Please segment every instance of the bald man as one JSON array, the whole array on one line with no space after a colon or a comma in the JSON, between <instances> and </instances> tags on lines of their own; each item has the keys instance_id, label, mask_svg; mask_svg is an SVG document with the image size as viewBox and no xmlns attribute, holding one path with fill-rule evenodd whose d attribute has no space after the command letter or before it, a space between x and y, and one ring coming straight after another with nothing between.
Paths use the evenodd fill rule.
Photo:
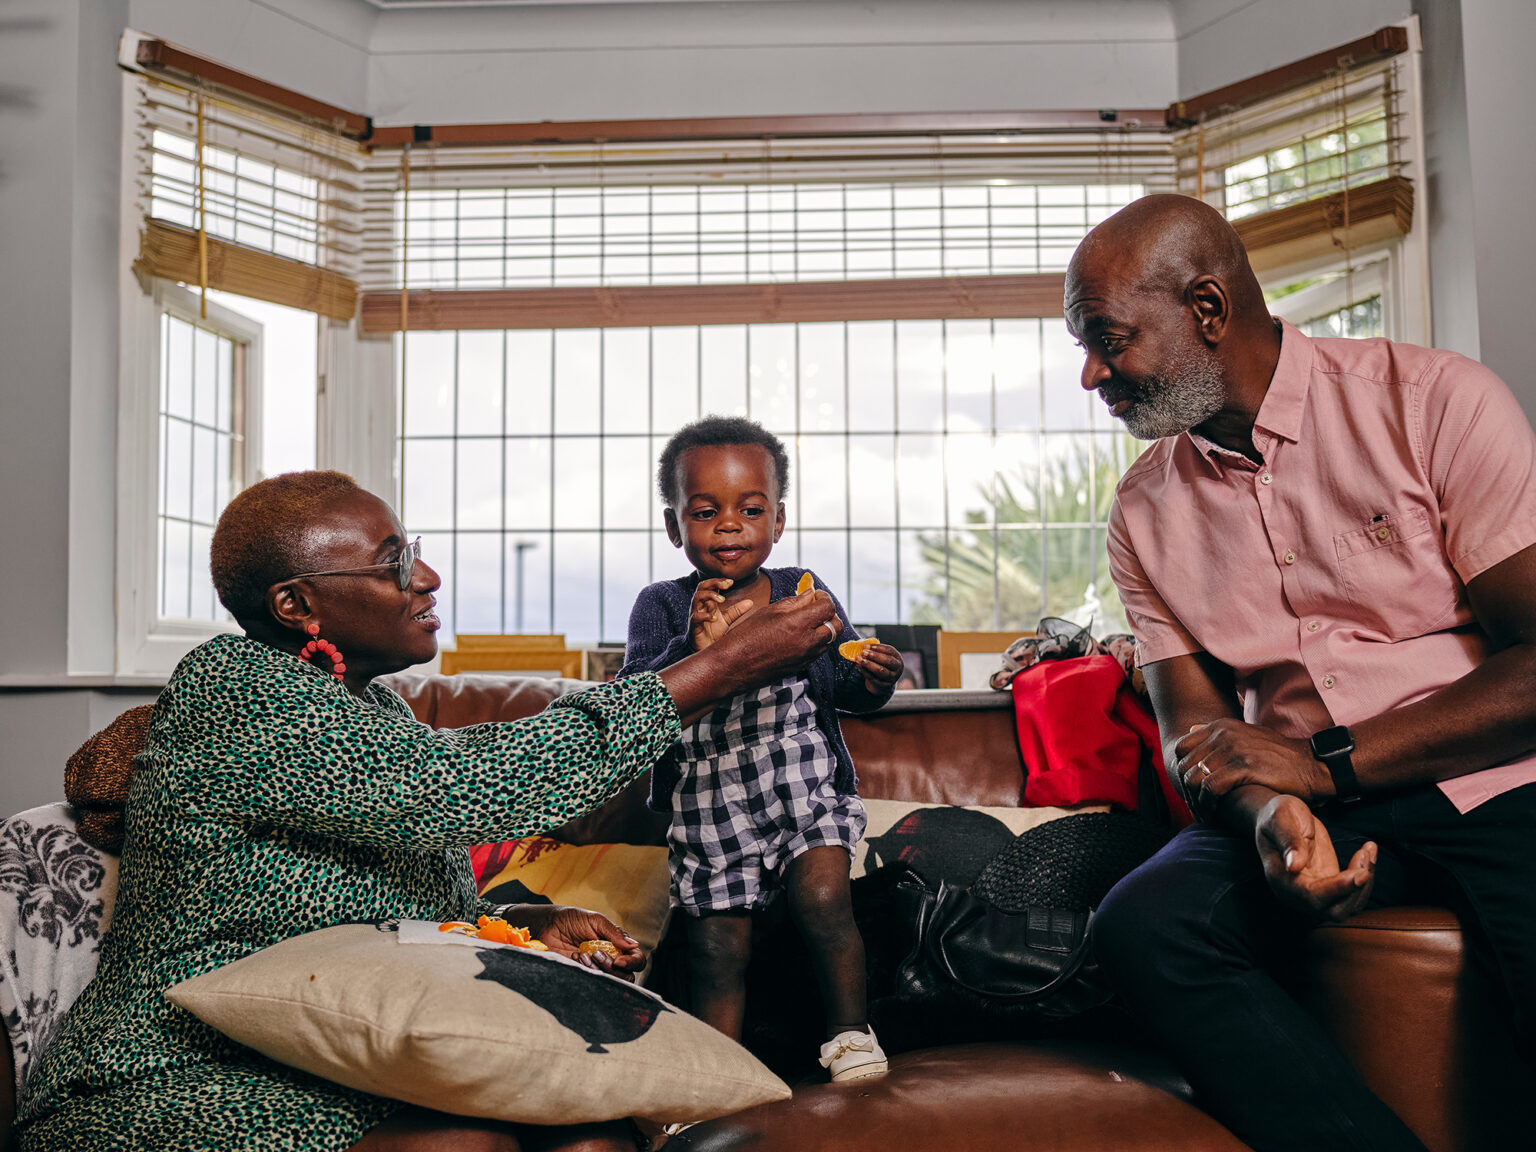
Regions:
<instances>
[{"instance_id":1,"label":"bald man","mask_svg":"<svg viewBox=\"0 0 1536 1152\"><path fill-rule=\"evenodd\" d=\"M1066 279L1065 319L1086 353L1082 381L1136 437L1156 441L1122 478L1109 523L1109 561L1138 644L1170 771L1201 817L1106 898L1094 926L1099 958L1125 998L1162 1036L1207 1108L1255 1150L1422 1149L1420 1142L1363 1084L1317 1024L1267 975L1264 965L1318 919L1341 919L1368 905L1454 900L1478 957L1506 990L1518 1032L1529 1040L1536 984L1536 437L1511 392L1487 369L1458 355L1379 340L1314 339L1271 317L1238 236L1218 212L1189 197L1146 196L1095 227L1073 256Z\"/></svg>"}]
</instances>

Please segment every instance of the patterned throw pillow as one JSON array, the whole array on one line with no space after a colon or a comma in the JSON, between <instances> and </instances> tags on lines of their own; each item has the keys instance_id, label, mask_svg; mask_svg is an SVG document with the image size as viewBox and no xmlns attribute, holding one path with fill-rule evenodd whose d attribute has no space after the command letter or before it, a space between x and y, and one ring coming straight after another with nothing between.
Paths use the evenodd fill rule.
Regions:
<instances>
[{"instance_id":1,"label":"patterned throw pillow","mask_svg":"<svg viewBox=\"0 0 1536 1152\"><path fill-rule=\"evenodd\" d=\"M439 932L434 924L406 921L394 924L337 926L295 937L170 988L167 997L233 1039L282 1062L357 1089L452 1113L536 1124L577 1123L635 1116L661 1123L700 1121L791 1095L789 1088L738 1043L644 989L556 956Z\"/></svg>"},{"instance_id":2,"label":"patterned throw pillow","mask_svg":"<svg viewBox=\"0 0 1536 1152\"><path fill-rule=\"evenodd\" d=\"M78 811L67 804L55 803L21 812L0 822L0 1024L13 1052L16 1092L20 1092L34 1062L53 1037L71 1005L96 973L102 936L110 922L116 895L118 859L84 841L77 832Z\"/></svg>"},{"instance_id":3,"label":"patterned throw pillow","mask_svg":"<svg viewBox=\"0 0 1536 1152\"><path fill-rule=\"evenodd\" d=\"M579 906L603 914L624 929L650 953L656 947L666 926L669 910L667 851L664 847L617 844L573 845L547 837L531 837L484 846L471 851L481 897L496 903L548 903Z\"/></svg>"},{"instance_id":4,"label":"patterned throw pillow","mask_svg":"<svg viewBox=\"0 0 1536 1152\"><path fill-rule=\"evenodd\" d=\"M942 880L953 886L969 887L987 864L1025 830L1076 812L1108 812L1108 805L1090 805L1070 808L1052 807L999 807L932 805L892 800L864 799L869 821L853 861L852 876L856 878L880 866L902 860L934 884Z\"/></svg>"}]
</instances>

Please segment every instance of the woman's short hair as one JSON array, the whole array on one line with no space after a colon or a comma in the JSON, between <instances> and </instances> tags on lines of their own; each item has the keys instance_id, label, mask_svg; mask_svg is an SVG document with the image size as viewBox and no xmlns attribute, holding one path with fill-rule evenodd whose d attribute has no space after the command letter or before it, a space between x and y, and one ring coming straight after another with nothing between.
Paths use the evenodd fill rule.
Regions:
<instances>
[{"instance_id":1,"label":"woman's short hair","mask_svg":"<svg viewBox=\"0 0 1536 1152\"><path fill-rule=\"evenodd\" d=\"M363 490L348 474L324 470L287 473L264 479L243 490L229 502L219 519L212 538L210 557L212 579L220 602L241 623L263 618L267 614L266 597L269 587L306 569L305 528L337 500Z\"/></svg>"},{"instance_id":2,"label":"woman's short hair","mask_svg":"<svg viewBox=\"0 0 1536 1152\"><path fill-rule=\"evenodd\" d=\"M682 428L672 436L661 452L657 472L658 491L664 504L669 507L676 507L678 495L677 464L682 453L692 448L708 446L755 445L763 447L773 460L778 499L783 500L789 489L789 459L785 447L779 438L754 421L740 417L707 416Z\"/></svg>"}]
</instances>

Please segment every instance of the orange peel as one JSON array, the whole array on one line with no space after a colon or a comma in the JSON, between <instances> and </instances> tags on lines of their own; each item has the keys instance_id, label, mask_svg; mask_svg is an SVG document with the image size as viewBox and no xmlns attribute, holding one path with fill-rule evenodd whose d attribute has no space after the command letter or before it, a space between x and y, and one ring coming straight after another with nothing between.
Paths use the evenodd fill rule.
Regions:
<instances>
[{"instance_id":1,"label":"orange peel","mask_svg":"<svg viewBox=\"0 0 1536 1152\"><path fill-rule=\"evenodd\" d=\"M875 637L870 637L844 642L838 646L839 655L850 661L857 661L865 650L879 642Z\"/></svg>"},{"instance_id":2,"label":"orange peel","mask_svg":"<svg viewBox=\"0 0 1536 1152\"><path fill-rule=\"evenodd\" d=\"M800 596L812 591L814 588L814 581L811 573L807 571L802 576L797 584L796 595Z\"/></svg>"},{"instance_id":3,"label":"orange peel","mask_svg":"<svg viewBox=\"0 0 1536 1152\"><path fill-rule=\"evenodd\" d=\"M543 942L533 939L528 928L510 924L502 918L480 915L474 927L459 921L441 925L439 931L448 931L462 929L464 934L495 943L502 943L537 951L548 951L548 947Z\"/></svg>"}]
</instances>

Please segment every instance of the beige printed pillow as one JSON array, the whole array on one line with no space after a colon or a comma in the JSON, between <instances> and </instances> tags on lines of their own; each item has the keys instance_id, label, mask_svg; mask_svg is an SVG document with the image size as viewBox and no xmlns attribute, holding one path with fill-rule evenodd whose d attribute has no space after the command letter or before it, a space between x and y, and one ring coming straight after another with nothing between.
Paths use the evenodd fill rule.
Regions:
<instances>
[{"instance_id":1,"label":"beige printed pillow","mask_svg":"<svg viewBox=\"0 0 1536 1152\"><path fill-rule=\"evenodd\" d=\"M856 850L851 875L856 878L884 864L904 861L935 885L942 880L953 886L969 887L981 870L1022 832L1053 819L1082 812L1107 812L1108 805L1086 805L1069 808L935 805L893 800L863 799L868 818L865 833Z\"/></svg>"},{"instance_id":2,"label":"beige printed pillow","mask_svg":"<svg viewBox=\"0 0 1536 1152\"><path fill-rule=\"evenodd\" d=\"M789 1088L740 1045L649 991L560 957L439 932L435 924L404 920L398 925L342 925L295 937L168 989L167 997L222 1033L278 1061L354 1088L439 1110L537 1124L575 1123L638 1115L660 1123L700 1121L791 1095Z\"/></svg>"}]
</instances>

